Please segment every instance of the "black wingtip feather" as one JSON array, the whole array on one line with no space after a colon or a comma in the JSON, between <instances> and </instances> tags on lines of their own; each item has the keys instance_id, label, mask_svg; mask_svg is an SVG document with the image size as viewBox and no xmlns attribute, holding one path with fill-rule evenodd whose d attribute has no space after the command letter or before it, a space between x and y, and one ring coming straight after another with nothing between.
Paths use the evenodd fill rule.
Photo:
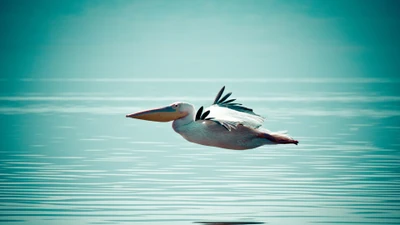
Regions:
<instances>
[{"instance_id":1,"label":"black wingtip feather","mask_svg":"<svg viewBox=\"0 0 400 225\"><path fill-rule=\"evenodd\" d=\"M218 103L226 103L224 101L233 93L231 92L230 92L224 96Z\"/></svg>"},{"instance_id":2,"label":"black wingtip feather","mask_svg":"<svg viewBox=\"0 0 400 225\"><path fill-rule=\"evenodd\" d=\"M231 99L226 101L225 100L224 104L227 104L232 102L236 100L237 99ZM236 103L231 103L234 104L238 104Z\"/></svg>"},{"instance_id":3,"label":"black wingtip feather","mask_svg":"<svg viewBox=\"0 0 400 225\"><path fill-rule=\"evenodd\" d=\"M200 120L203 109L203 106L201 106L198 110L196 114L195 120Z\"/></svg>"},{"instance_id":4,"label":"black wingtip feather","mask_svg":"<svg viewBox=\"0 0 400 225\"><path fill-rule=\"evenodd\" d=\"M215 99L213 104L217 104L220 98L224 91L225 87L226 86L223 86L215 98Z\"/></svg>"},{"instance_id":5,"label":"black wingtip feather","mask_svg":"<svg viewBox=\"0 0 400 225\"><path fill-rule=\"evenodd\" d=\"M225 107L233 109L233 110L245 112L257 115L258 114L255 114L251 108L244 107L241 103L239 103L233 102L237 99L227 99L232 95L232 91L227 94L222 98L220 97L222 96L225 89L225 86L223 86L216 96L213 104L216 104L222 107Z\"/></svg>"},{"instance_id":6,"label":"black wingtip feather","mask_svg":"<svg viewBox=\"0 0 400 225\"><path fill-rule=\"evenodd\" d=\"M210 113L210 112L208 109L206 112L205 111L201 117L201 120L205 120L206 118Z\"/></svg>"}]
</instances>

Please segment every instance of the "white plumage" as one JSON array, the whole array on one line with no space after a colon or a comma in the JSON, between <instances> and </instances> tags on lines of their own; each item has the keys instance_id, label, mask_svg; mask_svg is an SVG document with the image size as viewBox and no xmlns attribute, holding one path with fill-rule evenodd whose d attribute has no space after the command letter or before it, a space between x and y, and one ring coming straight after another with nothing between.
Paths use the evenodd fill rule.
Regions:
<instances>
[{"instance_id":1,"label":"white plumage","mask_svg":"<svg viewBox=\"0 0 400 225\"><path fill-rule=\"evenodd\" d=\"M209 118L213 118L212 120L222 121L231 125L234 125L233 129L234 128L239 124L241 124L248 127L256 129L263 125L263 121L264 123L264 118L258 115L234 110L227 107L221 106L215 104L205 109L205 111L210 111Z\"/></svg>"},{"instance_id":2,"label":"white plumage","mask_svg":"<svg viewBox=\"0 0 400 225\"><path fill-rule=\"evenodd\" d=\"M271 132L261 127L264 121L263 117L254 113L252 109L244 106L240 103L235 102L236 99L229 99L231 92L223 96L224 86L216 96L212 105L205 109L201 106L196 112L193 105L188 103L178 102L172 104L168 106L139 112L127 115L127 117L146 120L162 122L173 121L172 126L175 132L179 133L182 137L191 142L203 145L238 150L252 149L263 145L276 144L298 144L298 141L281 132Z\"/></svg>"}]
</instances>

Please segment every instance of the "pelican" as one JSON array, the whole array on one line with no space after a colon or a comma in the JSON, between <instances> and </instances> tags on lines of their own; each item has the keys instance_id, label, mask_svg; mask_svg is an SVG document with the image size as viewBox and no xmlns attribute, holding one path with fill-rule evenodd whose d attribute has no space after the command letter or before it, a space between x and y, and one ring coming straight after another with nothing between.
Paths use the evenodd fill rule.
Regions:
<instances>
[{"instance_id":1,"label":"pelican","mask_svg":"<svg viewBox=\"0 0 400 225\"><path fill-rule=\"evenodd\" d=\"M168 122L173 121L172 126L175 132L181 135L187 141L203 145L235 150L244 150L256 148L264 145L283 144L293 144L297 145L298 141L290 137L283 132L274 132L261 128L264 118L257 114L251 109L246 107L239 103L235 102L236 99L229 99L231 92L223 96L225 85L218 93L212 105L204 110L202 105L195 114L194 105L183 102L176 102L164 107L142 111L126 115L126 117L144 120L162 122Z\"/></svg>"}]
</instances>

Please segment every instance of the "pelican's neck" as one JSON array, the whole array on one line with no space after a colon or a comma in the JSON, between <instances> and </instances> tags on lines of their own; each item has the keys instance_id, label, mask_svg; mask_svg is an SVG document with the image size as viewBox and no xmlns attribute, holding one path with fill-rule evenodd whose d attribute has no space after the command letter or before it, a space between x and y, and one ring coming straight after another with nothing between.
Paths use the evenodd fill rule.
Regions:
<instances>
[{"instance_id":1,"label":"pelican's neck","mask_svg":"<svg viewBox=\"0 0 400 225\"><path fill-rule=\"evenodd\" d=\"M186 116L173 121L172 126L174 130L178 133L187 125L193 122L194 122L195 118L194 108L193 106L188 104L187 109L185 109L185 112L189 113Z\"/></svg>"}]
</instances>

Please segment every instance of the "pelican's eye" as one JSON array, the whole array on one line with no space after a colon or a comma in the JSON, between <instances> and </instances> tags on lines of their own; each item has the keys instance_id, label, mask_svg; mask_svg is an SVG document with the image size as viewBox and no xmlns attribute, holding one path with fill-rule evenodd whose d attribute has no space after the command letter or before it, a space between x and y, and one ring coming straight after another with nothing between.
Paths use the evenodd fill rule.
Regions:
<instances>
[{"instance_id":1,"label":"pelican's eye","mask_svg":"<svg viewBox=\"0 0 400 225\"><path fill-rule=\"evenodd\" d=\"M175 109L178 108L178 104L174 104L171 106Z\"/></svg>"}]
</instances>

